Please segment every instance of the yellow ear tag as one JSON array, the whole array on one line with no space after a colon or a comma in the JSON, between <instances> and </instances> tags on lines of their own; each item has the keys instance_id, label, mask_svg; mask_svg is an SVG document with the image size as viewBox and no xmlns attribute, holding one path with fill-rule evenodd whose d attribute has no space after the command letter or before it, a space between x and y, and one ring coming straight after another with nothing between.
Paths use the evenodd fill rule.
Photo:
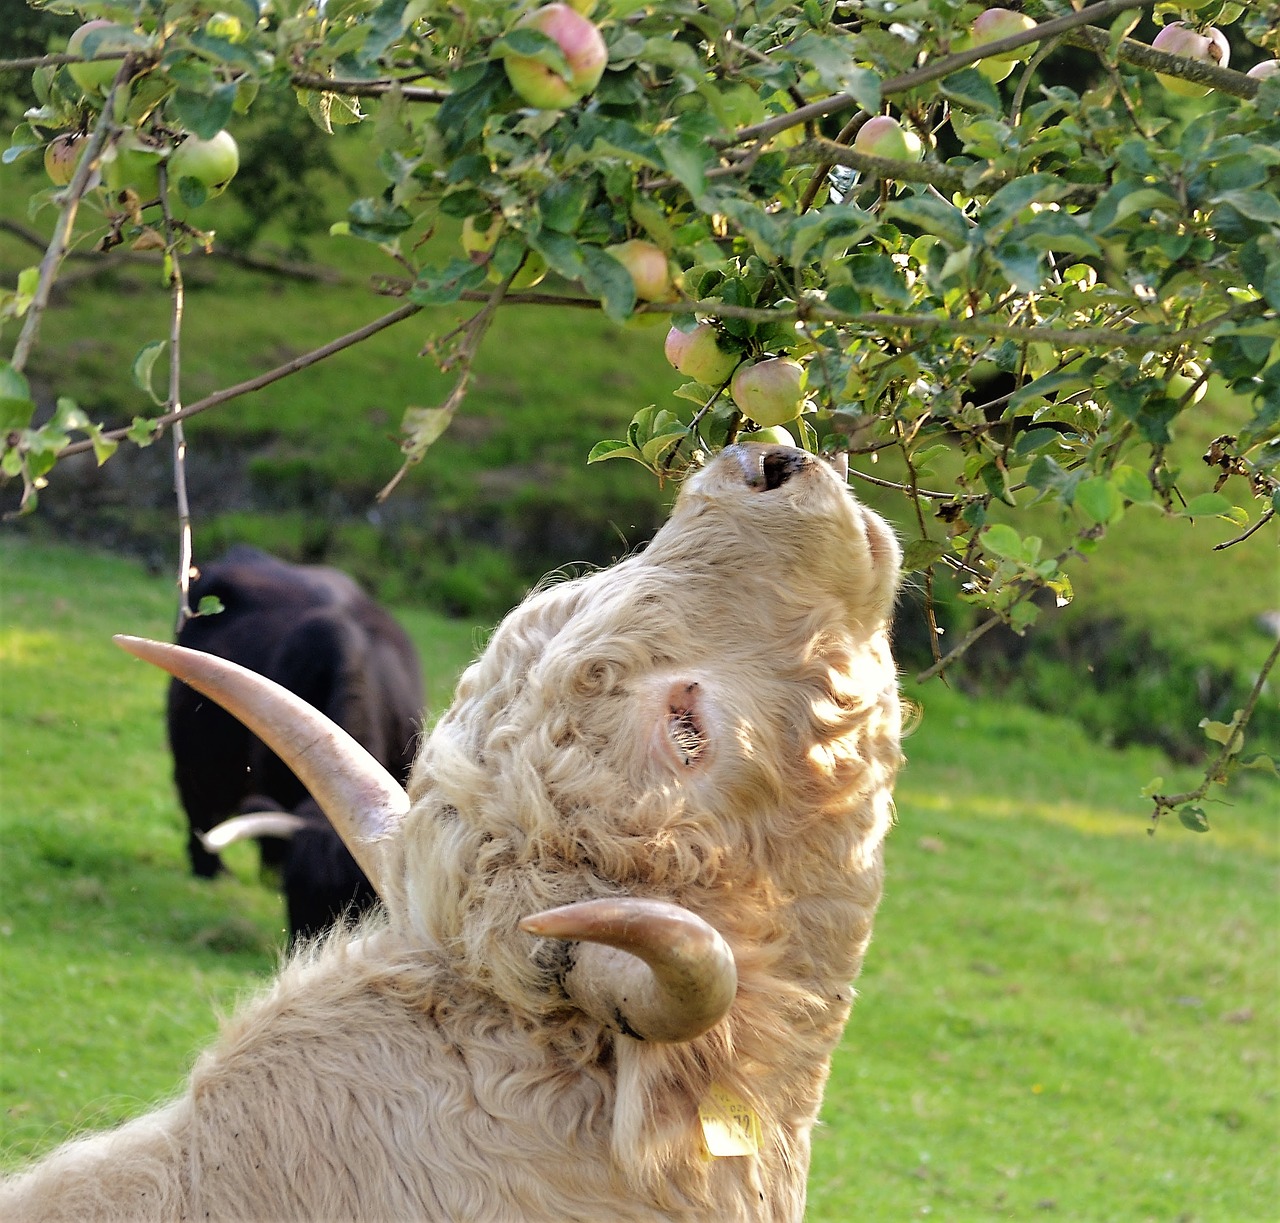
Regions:
<instances>
[{"instance_id":1,"label":"yellow ear tag","mask_svg":"<svg viewBox=\"0 0 1280 1223\"><path fill-rule=\"evenodd\" d=\"M710 1157L757 1155L761 1142L761 1124L758 1116L748 1104L719 1084L712 1084L699 1107L699 1113L706 1150Z\"/></svg>"}]
</instances>

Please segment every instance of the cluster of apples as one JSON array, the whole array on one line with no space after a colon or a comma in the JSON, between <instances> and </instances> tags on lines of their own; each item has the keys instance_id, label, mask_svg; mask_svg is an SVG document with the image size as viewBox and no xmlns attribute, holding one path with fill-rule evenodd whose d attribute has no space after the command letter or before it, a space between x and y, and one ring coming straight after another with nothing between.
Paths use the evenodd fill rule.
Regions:
<instances>
[{"instance_id":1,"label":"cluster of apples","mask_svg":"<svg viewBox=\"0 0 1280 1223\"><path fill-rule=\"evenodd\" d=\"M677 371L699 383L718 387L729 381L730 396L741 414L763 429L779 429L800 416L805 406L806 372L801 364L787 355L745 361L742 353L724 344L720 332L713 324L698 321L692 329L670 328L664 346L665 357Z\"/></svg>"},{"instance_id":2,"label":"cluster of apples","mask_svg":"<svg viewBox=\"0 0 1280 1223\"><path fill-rule=\"evenodd\" d=\"M165 161L169 181L176 184L186 177L201 185L209 197L222 193L239 169L239 149L232 135L223 129L207 140L188 134L174 145L153 143L135 131L126 131L103 152L102 179L108 190L114 193L130 188L144 205L159 198L159 166ZM94 54L128 50L136 45L136 35L124 27L99 19L82 24L69 38L67 49L69 54L83 54L90 35ZM44 163L49 180L56 186L66 186L73 177L88 137L79 133L61 133L45 146ZM105 94L118 72L119 60L88 60L67 65L68 73L88 99Z\"/></svg>"},{"instance_id":3,"label":"cluster of apples","mask_svg":"<svg viewBox=\"0 0 1280 1223\"><path fill-rule=\"evenodd\" d=\"M1219 29L1209 26L1198 28L1180 20L1164 25L1150 44L1155 49L1222 67L1229 65L1230 51L1228 41ZM969 36L952 49L958 51L997 41L1034 28L1036 22L1027 15L1002 8L990 8L978 15L971 26ZM1002 81L1012 72L1016 63L1027 58L1035 44L1029 44L1024 47L983 59L975 66L992 82ZM1171 93L1191 97L1203 97L1210 92L1210 86L1163 74L1156 76ZM1249 69L1246 75L1258 79L1265 79L1280 72L1280 60L1265 60Z\"/></svg>"},{"instance_id":4,"label":"cluster of apples","mask_svg":"<svg viewBox=\"0 0 1280 1223\"><path fill-rule=\"evenodd\" d=\"M1155 49L1222 67L1228 67L1230 55L1229 43L1220 30L1212 26L1206 26L1198 29L1178 20L1164 26L1150 44ZM1210 86L1158 73L1157 77L1169 92L1188 97L1203 97L1211 91ZM1247 71L1246 76L1260 80L1276 75L1280 70L1280 61L1272 59L1260 62Z\"/></svg>"}]
</instances>

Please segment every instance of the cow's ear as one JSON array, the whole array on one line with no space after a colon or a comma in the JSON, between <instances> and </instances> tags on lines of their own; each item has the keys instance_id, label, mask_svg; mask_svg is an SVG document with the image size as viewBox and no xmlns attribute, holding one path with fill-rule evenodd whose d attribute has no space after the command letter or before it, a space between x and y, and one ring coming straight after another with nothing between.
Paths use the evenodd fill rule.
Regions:
<instances>
[{"instance_id":1,"label":"cow's ear","mask_svg":"<svg viewBox=\"0 0 1280 1223\"><path fill-rule=\"evenodd\" d=\"M651 750L661 763L678 772L696 771L706 767L713 752L713 739L706 696L701 682L684 677L668 684L658 709L658 716L651 740Z\"/></svg>"}]
</instances>

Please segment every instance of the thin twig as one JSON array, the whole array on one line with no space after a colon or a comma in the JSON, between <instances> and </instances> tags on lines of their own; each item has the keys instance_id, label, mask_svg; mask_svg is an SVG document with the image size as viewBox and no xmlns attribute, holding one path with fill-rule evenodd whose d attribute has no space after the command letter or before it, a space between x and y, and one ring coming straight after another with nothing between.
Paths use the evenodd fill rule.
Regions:
<instances>
[{"instance_id":1,"label":"thin twig","mask_svg":"<svg viewBox=\"0 0 1280 1223\"><path fill-rule=\"evenodd\" d=\"M1246 728L1253 714L1270 673L1280 658L1280 635L1276 641L1261 668L1244 706L1216 756L1205 771L1203 781L1196 789L1178 794L1153 796L1152 834L1163 813L1184 805L1200 801L1207 795L1212 786L1225 778L1225 769L1232 756L1238 752Z\"/></svg>"},{"instance_id":2,"label":"thin twig","mask_svg":"<svg viewBox=\"0 0 1280 1223\"><path fill-rule=\"evenodd\" d=\"M169 345L168 391L165 404L166 412L181 412L181 332L185 300L185 289L180 261L176 246L175 226L169 202L167 165L163 160L159 167L159 196L164 223L166 250L172 297ZM190 584L193 562L191 515L186 474L186 440L182 419L174 421L172 434L174 487L179 531L179 555L177 581L179 596L175 633L179 632L193 613L190 604Z\"/></svg>"},{"instance_id":3,"label":"thin twig","mask_svg":"<svg viewBox=\"0 0 1280 1223\"><path fill-rule=\"evenodd\" d=\"M1223 550L1243 542L1276 517L1276 511L1270 507L1261 516L1258 521L1249 526L1243 533L1229 540L1213 545L1213 550Z\"/></svg>"}]
</instances>

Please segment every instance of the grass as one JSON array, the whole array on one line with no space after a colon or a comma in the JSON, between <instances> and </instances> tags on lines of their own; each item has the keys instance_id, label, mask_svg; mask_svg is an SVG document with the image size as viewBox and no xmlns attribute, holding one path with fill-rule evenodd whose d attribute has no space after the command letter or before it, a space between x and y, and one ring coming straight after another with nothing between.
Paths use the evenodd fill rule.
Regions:
<instances>
[{"instance_id":1,"label":"grass","mask_svg":"<svg viewBox=\"0 0 1280 1223\"><path fill-rule=\"evenodd\" d=\"M811 1175L811 1223L934 1217L957 1221L1014 1218L1252 1223L1273 1218L1280 1195L1274 1153L1280 1107L1277 1101L1277 861L1274 791L1251 779L1199 838L1173 825L1148 838L1139 786L1163 771L1171 784L1187 780L1152 751L1106 751L1071 723L992 702L968 701L934 684L919 695L926 714L909 743L884 903L850 1028L834 1065ZM222 1012L271 973L283 935L279 899L256 880L251 851L233 859L233 877L209 886L185 875L181 816L169 781L160 714L163 680L108 644L115 630L166 636L173 607L168 582L122 560L0 540L4 579L0 609L0 1039L0 1161L12 1165L77 1131L131 1116L175 1090ZM436 708L479 637L474 627L398 609L423 651Z\"/></svg>"}]
</instances>

